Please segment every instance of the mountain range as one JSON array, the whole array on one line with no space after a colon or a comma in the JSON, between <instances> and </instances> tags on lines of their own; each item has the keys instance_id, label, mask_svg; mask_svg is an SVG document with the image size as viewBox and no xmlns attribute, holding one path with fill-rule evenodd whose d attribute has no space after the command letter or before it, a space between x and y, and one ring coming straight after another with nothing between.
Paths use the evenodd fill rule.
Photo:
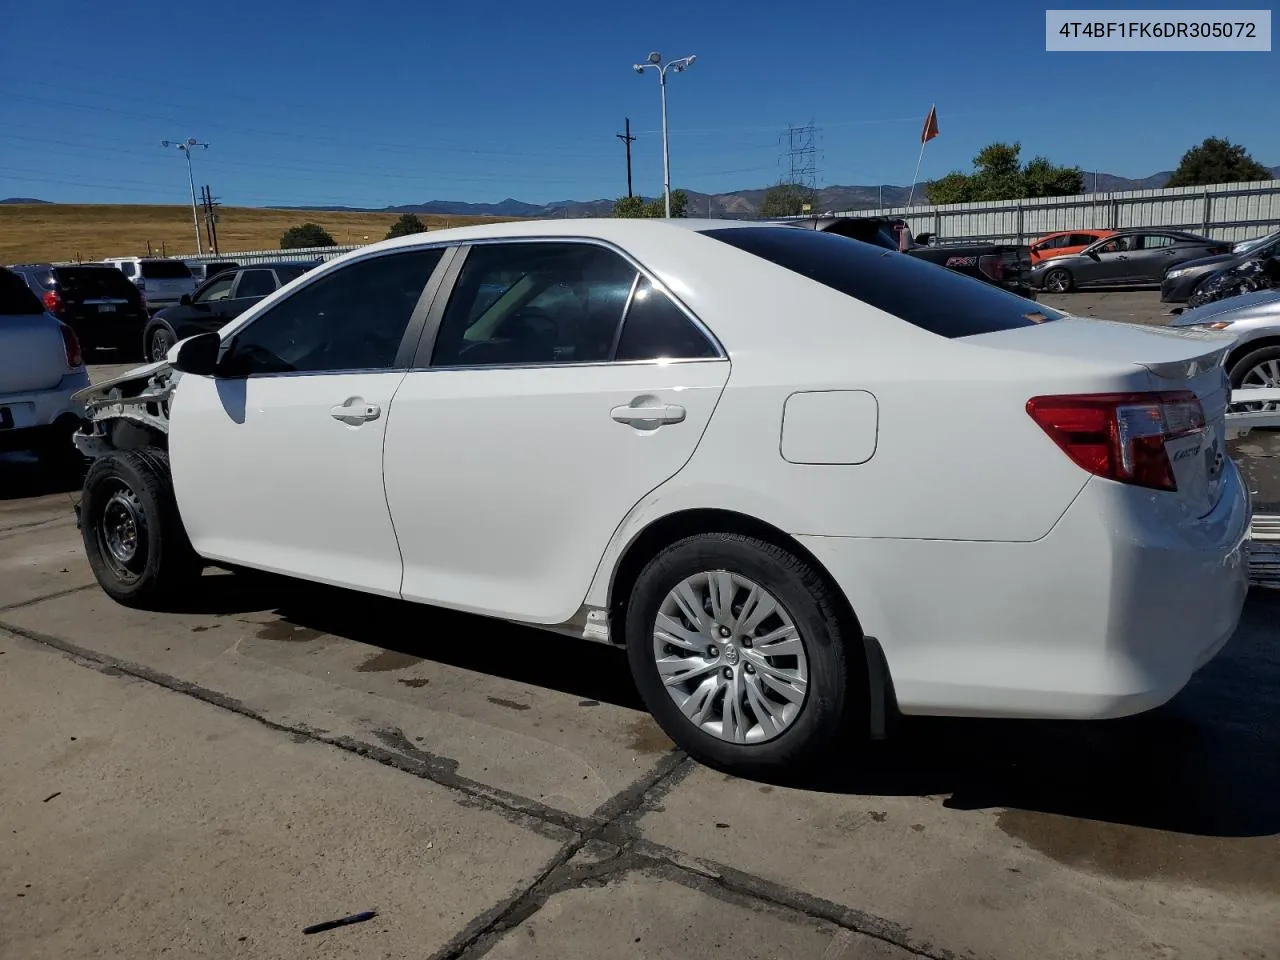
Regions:
<instances>
[{"instance_id":1,"label":"mountain range","mask_svg":"<svg viewBox=\"0 0 1280 960\"><path fill-rule=\"evenodd\" d=\"M496 203L471 203L459 201L433 201L376 208L329 205L286 206L279 209L512 217L544 218L598 217L611 215L615 198L582 201L567 200L536 204L510 198ZM886 184L882 185L835 185L820 188L817 192L816 212L903 206L908 198L909 188ZM716 194L688 191L690 216L749 217L756 214L767 189L763 187ZM1161 188L1169 181L1173 171L1163 171L1144 178L1132 179L1105 173L1085 173L1085 193ZM0 199L0 204L28 204L49 202L31 198ZM1280 166L1270 167L1272 175L1280 180ZM916 197L923 202L923 185L917 185Z\"/></svg>"}]
</instances>

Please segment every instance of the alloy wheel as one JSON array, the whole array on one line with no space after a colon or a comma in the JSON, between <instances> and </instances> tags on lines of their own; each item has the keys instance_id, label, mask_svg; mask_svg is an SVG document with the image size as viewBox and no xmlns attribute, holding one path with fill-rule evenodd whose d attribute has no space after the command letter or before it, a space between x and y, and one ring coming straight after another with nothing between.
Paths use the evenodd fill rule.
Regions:
<instances>
[{"instance_id":1,"label":"alloy wheel","mask_svg":"<svg viewBox=\"0 0 1280 960\"><path fill-rule=\"evenodd\" d=\"M1070 279L1066 271L1060 270L1053 270L1045 277L1045 285L1051 292L1060 294L1068 291L1070 284Z\"/></svg>"},{"instance_id":2,"label":"alloy wheel","mask_svg":"<svg viewBox=\"0 0 1280 960\"><path fill-rule=\"evenodd\" d=\"M1246 372L1241 380L1240 389L1271 388L1280 388L1280 359L1273 358L1260 362ZM1280 408L1280 403L1267 402L1265 403L1249 403L1233 404L1232 409L1273 412Z\"/></svg>"},{"instance_id":3,"label":"alloy wheel","mask_svg":"<svg viewBox=\"0 0 1280 960\"><path fill-rule=\"evenodd\" d=\"M150 361L155 362L161 361L166 358L168 351L172 348L174 341L166 329L157 329L152 334L150 342Z\"/></svg>"},{"instance_id":4,"label":"alloy wheel","mask_svg":"<svg viewBox=\"0 0 1280 960\"><path fill-rule=\"evenodd\" d=\"M659 608L654 625L652 651L664 687L684 716L702 731L726 742L751 744L769 741L783 733L797 719L805 702L809 676L805 642L788 611L769 591L743 576L723 570L701 572L683 580L668 593Z\"/></svg>"}]
</instances>

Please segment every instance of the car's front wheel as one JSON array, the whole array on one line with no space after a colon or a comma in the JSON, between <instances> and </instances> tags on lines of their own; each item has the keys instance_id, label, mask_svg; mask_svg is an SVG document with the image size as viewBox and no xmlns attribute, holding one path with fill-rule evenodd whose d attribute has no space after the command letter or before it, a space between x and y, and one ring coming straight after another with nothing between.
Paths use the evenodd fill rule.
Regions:
<instances>
[{"instance_id":1,"label":"car's front wheel","mask_svg":"<svg viewBox=\"0 0 1280 960\"><path fill-rule=\"evenodd\" d=\"M806 562L774 544L744 535L718 533L693 536L671 545L654 557L637 577L626 612L625 633L631 669L643 701L668 736L695 759L723 769L768 775L800 766L819 756L841 730L850 707L847 637L830 587Z\"/></svg>"},{"instance_id":2,"label":"car's front wheel","mask_svg":"<svg viewBox=\"0 0 1280 960\"><path fill-rule=\"evenodd\" d=\"M1056 268L1047 272L1043 279L1043 286L1048 292L1061 294L1069 292L1075 286L1072 276L1066 269Z\"/></svg>"},{"instance_id":3,"label":"car's front wheel","mask_svg":"<svg viewBox=\"0 0 1280 960\"><path fill-rule=\"evenodd\" d=\"M109 453L93 461L85 478L80 507L82 537L91 569L104 592L125 606L148 608L171 607L199 574L202 566L188 539L180 517L172 489L167 452L150 448Z\"/></svg>"},{"instance_id":4,"label":"car's front wheel","mask_svg":"<svg viewBox=\"0 0 1280 960\"><path fill-rule=\"evenodd\" d=\"M165 360L169 351L176 342L176 333L166 324L157 324L149 329L146 336L145 353L146 360L153 363Z\"/></svg>"}]
</instances>

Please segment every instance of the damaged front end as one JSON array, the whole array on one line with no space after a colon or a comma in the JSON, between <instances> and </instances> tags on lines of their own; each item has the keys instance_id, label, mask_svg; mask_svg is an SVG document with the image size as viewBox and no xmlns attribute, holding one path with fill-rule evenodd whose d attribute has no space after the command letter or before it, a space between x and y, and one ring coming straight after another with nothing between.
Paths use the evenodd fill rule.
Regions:
<instances>
[{"instance_id":1,"label":"damaged front end","mask_svg":"<svg viewBox=\"0 0 1280 960\"><path fill-rule=\"evenodd\" d=\"M166 360L136 368L114 378L97 383L74 394L73 399L84 405L86 425L73 436L76 447L86 457L97 458L114 450L124 450L152 447L168 449L169 399L180 375Z\"/></svg>"}]
</instances>

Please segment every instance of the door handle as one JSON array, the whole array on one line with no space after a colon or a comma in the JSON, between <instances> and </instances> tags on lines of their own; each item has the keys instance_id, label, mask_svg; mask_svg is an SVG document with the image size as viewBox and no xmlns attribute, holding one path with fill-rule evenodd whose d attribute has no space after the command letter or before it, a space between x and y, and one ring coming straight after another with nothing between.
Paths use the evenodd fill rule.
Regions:
<instances>
[{"instance_id":1,"label":"door handle","mask_svg":"<svg viewBox=\"0 0 1280 960\"><path fill-rule=\"evenodd\" d=\"M381 410L378 404L364 401L361 397L353 397L348 399L342 404L331 407L329 411L331 417L349 425L357 425L364 422L376 419L380 416Z\"/></svg>"},{"instance_id":2,"label":"door handle","mask_svg":"<svg viewBox=\"0 0 1280 960\"><path fill-rule=\"evenodd\" d=\"M652 397L639 397L630 404L614 407L611 411L611 416L614 421L642 428L653 429L660 425L682 422L686 416L686 408L675 404L665 404Z\"/></svg>"}]
</instances>

